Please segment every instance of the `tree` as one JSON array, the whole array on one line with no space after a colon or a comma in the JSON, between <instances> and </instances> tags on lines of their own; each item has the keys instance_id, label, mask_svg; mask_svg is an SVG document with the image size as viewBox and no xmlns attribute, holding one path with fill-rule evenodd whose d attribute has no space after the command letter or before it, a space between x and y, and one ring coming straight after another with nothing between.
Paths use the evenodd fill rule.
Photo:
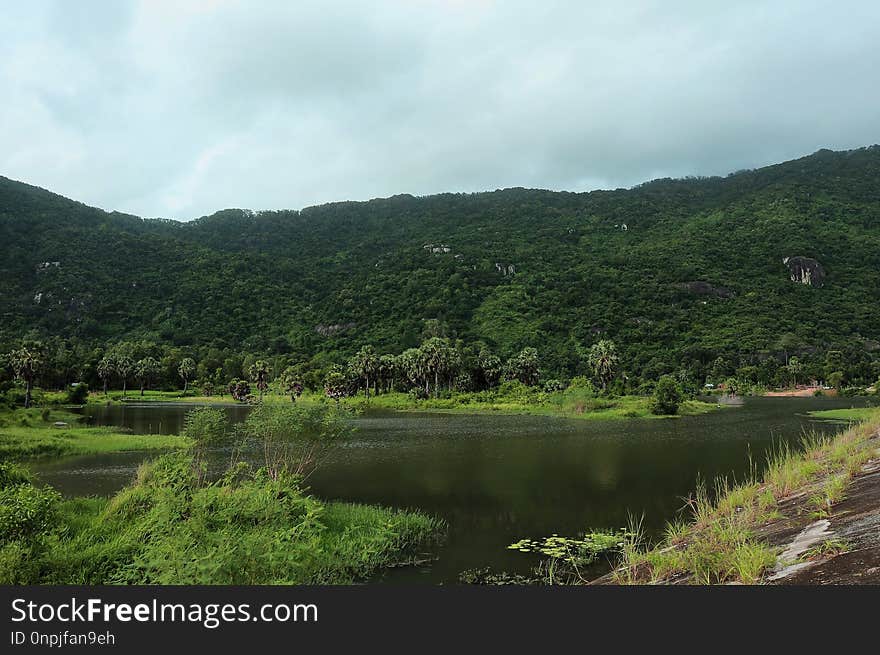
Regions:
<instances>
[{"instance_id":1,"label":"tree","mask_svg":"<svg viewBox=\"0 0 880 655\"><path fill-rule=\"evenodd\" d=\"M785 332L776 342L775 347L783 352L786 367L790 362L790 352L801 348L803 344L801 339L795 334L791 332Z\"/></svg>"},{"instance_id":2,"label":"tree","mask_svg":"<svg viewBox=\"0 0 880 655\"><path fill-rule=\"evenodd\" d=\"M404 351L397 359L398 366L409 381L411 385L418 386L424 385L427 395L427 386L424 354L419 348L411 348Z\"/></svg>"},{"instance_id":3,"label":"tree","mask_svg":"<svg viewBox=\"0 0 880 655\"><path fill-rule=\"evenodd\" d=\"M260 400L268 388L270 368L268 362L259 358L249 367L248 374L249 379L253 382L259 391Z\"/></svg>"},{"instance_id":4,"label":"tree","mask_svg":"<svg viewBox=\"0 0 880 655\"><path fill-rule=\"evenodd\" d=\"M453 360L451 349L446 340L439 337L432 337L423 344L420 349L423 356L423 362L427 376L433 375L434 381L434 394L436 398L439 394L439 377L448 373L451 369L452 360Z\"/></svg>"},{"instance_id":5,"label":"tree","mask_svg":"<svg viewBox=\"0 0 880 655\"><path fill-rule=\"evenodd\" d=\"M345 413L335 408L325 407L261 405L248 414L242 427L242 431L248 441L253 443L253 451L263 455L263 469L274 481L287 473L304 480L329 454L331 448L352 432Z\"/></svg>"},{"instance_id":6,"label":"tree","mask_svg":"<svg viewBox=\"0 0 880 655\"><path fill-rule=\"evenodd\" d=\"M196 363L191 357L186 357L181 360L177 370L178 374L184 383L184 387L182 395L186 395L188 387L188 382L196 370Z\"/></svg>"},{"instance_id":7,"label":"tree","mask_svg":"<svg viewBox=\"0 0 880 655\"><path fill-rule=\"evenodd\" d=\"M513 357L508 360L505 367L505 377L510 380L518 380L523 384L529 386L537 386L540 376L539 360L538 351L534 348L528 347L523 349Z\"/></svg>"},{"instance_id":8,"label":"tree","mask_svg":"<svg viewBox=\"0 0 880 655\"><path fill-rule=\"evenodd\" d=\"M603 391L606 391L608 385L614 377L619 360L616 347L613 341L607 339L603 339L592 345L588 353L588 363L595 379L599 382Z\"/></svg>"},{"instance_id":9,"label":"tree","mask_svg":"<svg viewBox=\"0 0 880 655\"><path fill-rule=\"evenodd\" d=\"M249 382L236 378L229 382L227 389L233 399L239 402L247 402L251 392Z\"/></svg>"},{"instance_id":10,"label":"tree","mask_svg":"<svg viewBox=\"0 0 880 655\"><path fill-rule=\"evenodd\" d=\"M835 389L839 390L843 387L844 377L844 373L841 371L834 371L829 373L827 377L827 384Z\"/></svg>"},{"instance_id":11,"label":"tree","mask_svg":"<svg viewBox=\"0 0 880 655\"><path fill-rule=\"evenodd\" d=\"M384 392L394 392L394 384L397 371L397 359L394 355L388 354L384 354L379 357L378 372L378 376Z\"/></svg>"},{"instance_id":12,"label":"tree","mask_svg":"<svg viewBox=\"0 0 880 655\"><path fill-rule=\"evenodd\" d=\"M279 380L282 390L291 396L291 401L295 403L297 398L302 394L304 386L301 380L299 373L298 368L289 365L279 376Z\"/></svg>"},{"instance_id":13,"label":"tree","mask_svg":"<svg viewBox=\"0 0 880 655\"><path fill-rule=\"evenodd\" d=\"M155 358L148 356L139 360L135 365L134 370L135 376L138 380L140 384L140 395L143 396L145 387L149 386L152 380L158 375L161 370L161 365Z\"/></svg>"},{"instance_id":14,"label":"tree","mask_svg":"<svg viewBox=\"0 0 880 655\"><path fill-rule=\"evenodd\" d=\"M673 377L668 375L662 375L657 383L651 403L651 412L657 415L672 415L677 414L682 398L681 390Z\"/></svg>"},{"instance_id":15,"label":"tree","mask_svg":"<svg viewBox=\"0 0 880 655\"><path fill-rule=\"evenodd\" d=\"M122 381L123 385L123 397L124 399L127 387L127 381L134 371L135 367L135 361L133 355L135 349L135 345L129 342L119 342L110 349L109 358L112 363L113 371Z\"/></svg>"},{"instance_id":16,"label":"tree","mask_svg":"<svg viewBox=\"0 0 880 655\"><path fill-rule=\"evenodd\" d=\"M32 399L32 389L36 377L43 365L43 359L36 344L28 346L23 346L17 350L12 351L10 355L10 361L16 377L24 382L26 387L25 396L25 408L30 407Z\"/></svg>"},{"instance_id":17,"label":"tree","mask_svg":"<svg viewBox=\"0 0 880 655\"><path fill-rule=\"evenodd\" d=\"M108 383L115 369L115 368L112 356L104 356L99 361L96 367L96 371L103 384L103 391L105 396L108 394Z\"/></svg>"},{"instance_id":18,"label":"tree","mask_svg":"<svg viewBox=\"0 0 880 655\"><path fill-rule=\"evenodd\" d=\"M796 388L798 380L803 370L803 366L798 357L790 357L785 368L786 368L791 378L793 384Z\"/></svg>"},{"instance_id":19,"label":"tree","mask_svg":"<svg viewBox=\"0 0 880 655\"><path fill-rule=\"evenodd\" d=\"M323 383L326 396L335 400L338 406L341 398L348 396L348 380L344 372L338 365L334 365L328 371L324 378Z\"/></svg>"},{"instance_id":20,"label":"tree","mask_svg":"<svg viewBox=\"0 0 880 655\"><path fill-rule=\"evenodd\" d=\"M503 370L502 363L499 357L490 352L486 348L482 348L477 359L477 366L486 388L492 388L497 385L501 377Z\"/></svg>"},{"instance_id":21,"label":"tree","mask_svg":"<svg viewBox=\"0 0 880 655\"><path fill-rule=\"evenodd\" d=\"M369 345L364 345L349 361L349 368L358 380L364 380L365 384L365 396L369 399L370 379L375 377L378 372L379 366L379 359L373 347Z\"/></svg>"},{"instance_id":22,"label":"tree","mask_svg":"<svg viewBox=\"0 0 880 655\"><path fill-rule=\"evenodd\" d=\"M741 386L739 379L735 377L729 377L724 383L724 388L727 393L732 396L735 396L739 394Z\"/></svg>"}]
</instances>

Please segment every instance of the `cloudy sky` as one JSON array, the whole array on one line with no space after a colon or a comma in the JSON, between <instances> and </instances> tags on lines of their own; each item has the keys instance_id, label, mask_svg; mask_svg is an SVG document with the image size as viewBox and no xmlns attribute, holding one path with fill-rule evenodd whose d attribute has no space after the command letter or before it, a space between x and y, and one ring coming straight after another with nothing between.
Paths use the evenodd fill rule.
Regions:
<instances>
[{"instance_id":1,"label":"cloudy sky","mask_svg":"<svg viewBox=\"0 0 880 655\"><path fill-rule=\"evenodd\" d=\"M880 142L880 3L812 0L719 2L662 0L637 2L441 0L402 0L382 2L183 0L32 1L4 4L0 50L0 175L29 182L93 205L142 215L190 219L225 207L294 208L336 200L521 186L576 190L628 186L654 177L725 173L793 158L826 147L844 149Z\"/></svg>"}]
</instances>

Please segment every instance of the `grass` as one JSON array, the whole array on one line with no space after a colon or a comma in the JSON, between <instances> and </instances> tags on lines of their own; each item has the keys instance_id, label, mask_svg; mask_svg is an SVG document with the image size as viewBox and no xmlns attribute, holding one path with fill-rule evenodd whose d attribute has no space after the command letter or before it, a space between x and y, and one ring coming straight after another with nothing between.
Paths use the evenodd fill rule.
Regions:
<instances>
[{"instance_id":1,"label":"grass","mask_svg":"<svg viewBox=\"0 0 880 655\"><path fill-rule=\"evenodd\" d=\"M552 393L530 392L519 395L505 395L493 392L458 393L446 397L417 400L404 393L389 393L367 399L363 397L345 399L344 404L362 409L386 409L400 411L423 411L471 414L491 414L514 415L518 414L539 415L588 420L600 419L607 420L641 418L661 419L666 417L654 415L650 408L651 398L642 396L599 397L586 391L569 389L565 391ZM677 416L687 416L707 413L719 409L719 405L688 399L680 405Z\"/></svg>"},{"instance_id":2,"label":"grass","mask_svg":"<svg viewBox=\"0 0 880 655\"><path fill-rule=\"evenodd\" d=\"M829 539L807 550L801 557L801 561L807 561L826 558L849 552L851 546L846 541L838 539Z\"/></svg>"},{"instance_id":3,"label":"grass","mask_svg":"<svg viewBox=\"0 0 880 655\"><path fill-rule=\"evenodd\" d=\"M520 387L506 392L499 389L493 391L444 393L438 398L416 399L406 393L394 392L366 397L362 395L343 399L342 405L358 409L383 409L401 411L453 412L467 414L493 413L498 414L529 414L581 419L671 418L654 415L650 408L651 398L642 396L599 397L593 392L584 389L572 388L559 392L548 393L525 387ZM134 402L182 402L198 404L234 403L230 395L217 395L210 396L194 395L181 396L179 391L146 391L142 398L136 390L127 394L124 400L120 391L111 391L106 396L102 393L92 393L87 401L91 404ZM707 413L722 407L718 404L686 399L681 403L677 416L687 416ZM290 396L270 391L263 395L263 403L268 405L291 404ZM321 393L306 392L298 399L297 404L310 405L329 402Z\"/></svg>"},{"instance_id":4,"label":"grass","mask_svg":"<svg viewBox=\"0 0 880 655\"><path fill-rule=\"evenodd\" d=\"M808 412L810 416L823 419L851 422L857 422L875 419L880 416L880 408L876 407L865 407L861 408L850 408L812 411Z\"/></svg>"},{"instance_id":5,"label":"grass","mask_svg":"<svg viewBox=\"0 0 880 655\"><path fill-rule=\"evenodd\" d=\"M782 518L779 503L802 494L808 496L803 510L810 519L829 516L845 497L851 479L861 471L862 466L876 455L876 436L880 426L880 416L874 413L871 420L851 427L832 438L816 435L806 435L797 449L781 446L769 457L765 471L759 480L756 471L743 483L731 483L723 478L716 483L714 502L704 486L700 486L688 501L691 517L689 521L677 520L668 524L662 542L648 547L638 525L631 528L633 536L623 549L622 564L612 575L614 582L628 584L709 584L730 583L757 584L775 563L778 549L760 538L758 531L764 525ZM846 550L845 543L825 543L809 557L827 557Z\"/></svg>"},{"instance_id":6,"label":"grass","mask_svg":"<svg viewBox=\"0 0 880 655\"><path fill-rule=\"evenodd\" d=\"M110 499L91 498L57 501L52 528L27 539L11 539L0 533L0 583L9 584L301 584L346 584L366 579L381 567L408 563L423 558L421 551L442 535L444 523L422 514L365 505L321 501L304 493L296 477L284 475L273 478L258 470L225 477L213 484L200 481L191 455L176 452L141 466L135 483ZM27 505L19 512L27 518Z\"/></svg>"},{"instance_id":7,"label":"grass","mask_svg":"<svg viewBox=\"0 0 880 655\"><path fill-rule=\"evenodd\" d=\"M60 410L19 409L0 414L0 459L17 459L105 453L109 452L143 450L164 450L188 446L189 442L185 437L171 435L144 435L126 434L112 428L80 426L76 424L80 417ZM54 427L56 420L68 424L64 427Z\"/></svg>"}]
</instances>

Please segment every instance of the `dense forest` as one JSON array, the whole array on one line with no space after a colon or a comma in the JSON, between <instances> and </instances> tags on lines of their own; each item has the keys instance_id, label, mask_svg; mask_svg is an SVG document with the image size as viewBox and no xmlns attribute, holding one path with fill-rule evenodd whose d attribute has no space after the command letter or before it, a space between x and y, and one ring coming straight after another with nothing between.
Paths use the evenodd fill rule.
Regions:
<instances>
[{"instance_id":1,"label":"dense forest","mask_svg":"<svg viewBox=\"0 0 880 655\"><path fill-rule=\"evenodd\" d=\"M8 353L25 341L38 341L52 354L54 383L97 378L100 361L115 342L130 343L157 360L157 379L179 386L181 361L193 360L192 379L243 377L256 359L266 359L277 373L293 364L317 382L332 365L348 361L364 344L396 356L436 336L477 356L483 350L508 361L526 348L538 348L542 378L567 379L585 372L589 347L605 339L617 345L621 383L632 388L668 373L697 384L730 376L770 385L794 357L802 364L804 378L839 373L849 384L868 385L880 376L880 146L844 152L821 151L799 160L722 177L654 180L631 189L570 193L516 188L476 194L404 195L364 202L342 202L295 211L224 210L189 222L143 218L92 208L32 186L0 177L0 352Z\"/></svg>"}]
</instances>

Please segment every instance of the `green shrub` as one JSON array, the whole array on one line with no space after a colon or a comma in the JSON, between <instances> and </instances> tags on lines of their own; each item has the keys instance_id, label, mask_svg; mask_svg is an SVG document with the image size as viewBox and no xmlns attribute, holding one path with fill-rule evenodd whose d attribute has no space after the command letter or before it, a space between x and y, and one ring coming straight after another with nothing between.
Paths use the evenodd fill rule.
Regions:
<instances>
[{"instance_id":1,"label":"green shrub","mask_svg":"<svg viewBox=\"0 0 880 655\"><path fill-rule=\"evenodd\" d=\"M658 380L651 403L651 411L656 415L673 415L677 414L679 406L682 400L682 394L677 382L672 376L664 375Z\"/></svg>"},{"instance_id":2,"label":"green shrub","mask_svg":"<svg viewBox=\"0 0 880 655\"><path fill-rule=\"evenodd\" d=\"M137 483L119 493L102 509L82 506L68 519L72 535L56 541L44 559L47 573L42 581L61 584L297 584L346 583L362 578L383 565L406 560L409 551L435 537L441 524L424 516L367 506L322 502L303 493L297 476L281 471L274 477L264 468L256 469L240 463L215 482L198 485L191 458L181 453L161 457L139 469ZM77 527L75 517L85 517ZM11 552L8 559L12 562L17 554Z\"/></svg>"},{"instance_id":3,"label":"green shrub","mask_svg":"<svg viewBox=\"0 0 880 655\"><path fill-rule=\"evenodd\" d=\"M85 403L87 399L89 391L89 387L86 383L81 382L71 385L67 393L67 403L77 405L81 405Z\"/></svg>"},{"instance_id":4,"label":"green shrub","mask_svg":"<svg viewBox=\"0 0 880 655\"><path fill-rule=\"evenodd\" d=\"M188 412L184 420L183 435L191 439L196 447L201 448L220 445L228 440L228 421L225 413L220 409L209 407L199 407Z\"/></svg>"}]
</instances>

